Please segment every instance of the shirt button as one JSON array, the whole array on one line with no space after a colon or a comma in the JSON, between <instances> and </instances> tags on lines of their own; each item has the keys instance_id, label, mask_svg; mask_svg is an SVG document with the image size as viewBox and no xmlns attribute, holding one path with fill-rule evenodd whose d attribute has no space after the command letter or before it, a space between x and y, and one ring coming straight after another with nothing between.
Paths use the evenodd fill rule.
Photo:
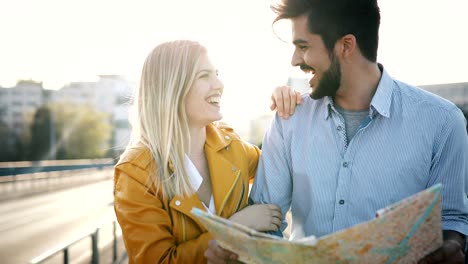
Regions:
<instances>
[{"instance_id":1,"label":"shirt button","mask_svg":"<svg viewBox=\"0 0 468 264\"><path fill-rule=\"evenodd\" d=\"M175 200L175 205L178 206L182 203L178 200L176 202Z\"/></svg>"},{"instance_id":2,"label":"shirt button","mask_svg":"<svg viewBox=\"0 0 468 264\"><path fill-rule=\"evenodd\" d=\"M225 147L225 150L229 150L231 148L229 147Z\"/></svg>"},{"instance_id":3,"label":"shirt button","mask_svg":"<svg viewBox=\"0 0 468 264\"><path fill-rule=\"evenodd\" d=\"M234 167L232 167L232 171L235 172L236 170L236 168Z\"/></svg>"},{"instance_id":4,"label":"shirt button","mask_svg":"<svg viewBox=\"0 0 468 264\"><path fill-rule=\"evenodd\" d=\"M230 137L226 135L224 138L227 140L231 139L230 138Z\"/></svg>"},{"instance_id":5,"label":"shirt button","mask_svg":"<svg viewBox=\"0 0 468 264\"><path fill-rule=\"evenodd\" d=\"M342 129L342 126L338 126L337 129L339 131L343 130Z\"/></svg>"},{"instance_id":6,"label":"shirt button","mask_svg":"<svg viewBox=\"0 0 468 264\"><path fill-rule=\"evenodd\" d=\"M349 164L347 163L349 162L343 162L342 165L344 168L347 168Z\"/></svg>"},{"instance_id":7,"label":"shirt button","mask_svg":"<svg viewBox=\"0 0 468 264\"><path fill-rule=\"evenodd\" d=\"M342 205L346 202L343 200L339 200L339 204Z\"/></svg>"}]
</instances>

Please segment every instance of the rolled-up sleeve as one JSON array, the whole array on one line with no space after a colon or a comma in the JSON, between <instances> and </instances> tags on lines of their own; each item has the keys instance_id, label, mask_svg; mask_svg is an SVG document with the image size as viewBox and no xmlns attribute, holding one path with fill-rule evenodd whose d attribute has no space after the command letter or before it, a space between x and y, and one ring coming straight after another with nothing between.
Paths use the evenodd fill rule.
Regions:
<instances>
[{"instance_id":1,"label":"rolled-up sleeve","mask_svg":"<svg viewBox=\"0 0 468 264\"><path fill-rule=\"evenodd\" d=\"M279 205L283 214L285 216L291 205L292 190L292 184L290 160L290 155L287 148L289 147L284 140L282 126L277 114L264 137L262 145L262 153L260 159L259 165L251 193L251 199L256 203L265 203ZM286 228L287 223L283 221L282 231Z\"/></svg>"},{"instance_id":2,"label":"rolled-up sleeve","mask_svg":"<svg viewBox=\"0 0 468 264\"><path fill-rule=\"evenodd\" d=\"M429 185L433 185L437 183L442 183L443 187L442 206L442 225L444 230L455 230L468 236L468 142L468 138L466 128L466 121L463 115L459 109L455 109L451 114L447 116L447 120L441 130L440 135L435 145L434 152L430 174L430 180Z\"/></svg>"}]
</instances>

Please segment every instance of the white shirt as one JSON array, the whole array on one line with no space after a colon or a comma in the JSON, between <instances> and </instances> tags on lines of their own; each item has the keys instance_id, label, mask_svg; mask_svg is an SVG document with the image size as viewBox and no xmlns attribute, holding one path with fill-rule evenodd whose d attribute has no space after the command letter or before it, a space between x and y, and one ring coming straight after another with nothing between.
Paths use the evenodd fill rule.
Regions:
<instances>
[{"instance_id":1,"label":"white shirt","mask_svg":"<svg viewBox=\"0 0 468 264\"><path fill-rule=\"evenodd\" d=\"M190 183L193 189L198 191L203 181L203 177L202 177L193 163L187 155L185 155L185 159L186 169L187 172L189 177ZM202 200L202 203L207 211L208 212L214 214L216 214L216 212L213 195L211 194L209 206L207 207L205 203Z\"/></svg>"}]
</instances>

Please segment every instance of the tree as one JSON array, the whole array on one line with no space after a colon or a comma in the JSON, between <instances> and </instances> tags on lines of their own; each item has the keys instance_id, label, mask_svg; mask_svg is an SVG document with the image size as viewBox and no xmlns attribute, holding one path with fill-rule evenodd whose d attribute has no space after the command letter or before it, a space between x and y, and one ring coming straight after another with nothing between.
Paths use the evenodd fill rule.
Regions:
<instances>
[{"instance_id":1,"label":"tree","mask_svg":"<svg viewBox=\"0 0 468 264\"><path fill-rule=\"evenodd\" d=\"M12 134L9 128L3 120L0 120L0 144L3 148L0 148L0 162L9 161L13 161L15 157L14 153L12 153L12 149L11 145L12 139L11 141Z\"/></svg>"},{"instance_id":2,"label":"tree","mask_svg":"<svg viewBox=\"0 0 468 264\"><path fill-rule=\"evenodd\" d=\"M59 159L73 159L96 158L104 157L110 147L110 142L112 131L110 123L110 118L108 114L96 111L94 108L88 105L78 105L61 103L63 104L56 104L51 106L55 122L55 127L57 135L56 140L56 157Z\"/></svg>"},{"instance_id":3,"label":"tree","mask_svg":"<svg viewBox=\"0 0 468 264\"><path fill-rule=\"evenodd\" d=\"M50 153L52 150L52 141L54 136L52 130L53 122L50 109L46 106L41 106L35 112L31 126L31 131L30 154L30 160L41 160L49 158Z\"/></svg>"}]
</instances>

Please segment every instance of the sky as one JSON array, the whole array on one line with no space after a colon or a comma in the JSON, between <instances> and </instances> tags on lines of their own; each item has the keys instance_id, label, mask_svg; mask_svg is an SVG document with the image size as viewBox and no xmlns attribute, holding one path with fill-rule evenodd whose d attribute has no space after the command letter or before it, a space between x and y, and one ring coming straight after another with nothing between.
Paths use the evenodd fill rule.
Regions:
<instances>
[{"instance_id":1,"label":"sky","mask_svg":"<svg viewBox=\"0 0 468 264\"><path fill-rule=\"evenodd\" d=\"M199 41L207 47L212 61L219 70L225 89L222 104L225 120L234 125L244 126L251 118L268 112L270 94L276 86L285 84L289 76L302 77L301 73L289 65L293 45L281 41L274 35L271 25L274 15L270 8L270 0L42 0L0 0L0 87L13 87L18 79L30 79L43 82L45 89L58 89L68 82L96 80L98 75L109 74L123 75L129 80L138 82L143 61L152 48L162 42L177 39L190 39ZM406 82L417 85L468 81L468 15L468 0L379 0L381 11L381 23L378 61L382 63L392 76Z\"/></svg>"}]
</instances>

